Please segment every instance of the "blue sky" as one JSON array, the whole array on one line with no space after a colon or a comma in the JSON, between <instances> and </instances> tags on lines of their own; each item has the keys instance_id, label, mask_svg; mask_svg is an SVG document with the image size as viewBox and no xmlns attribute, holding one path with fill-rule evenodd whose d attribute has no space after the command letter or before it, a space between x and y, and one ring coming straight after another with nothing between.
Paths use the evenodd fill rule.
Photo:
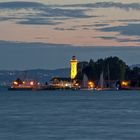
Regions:
<instances>
[{"instance_id":1,"label":"blue sky","mask_svg":"<svg viewBox=\"0 0 140 140\"><path fill-rule=\"evenodd\" d=\"M103 58L109 56L118 56L125 60L128 65L135 64L139 63L140 55L140 0L124 0L123 2L120 0L93 0L45 0L27 0L20 0L16 1L10 0L1 0L0 3L0 59L1 69L28 69L37 68L52 69L64 67L69 67L69 60L72 55L76 55L80 61L85 60Z\"/></svg>"}]
</instances>

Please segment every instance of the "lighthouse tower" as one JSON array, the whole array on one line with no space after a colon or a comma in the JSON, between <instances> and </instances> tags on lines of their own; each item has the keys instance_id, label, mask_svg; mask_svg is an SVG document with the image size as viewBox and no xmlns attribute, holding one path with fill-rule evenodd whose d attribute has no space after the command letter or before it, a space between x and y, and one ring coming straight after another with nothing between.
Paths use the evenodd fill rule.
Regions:
<instances>
[{"instance_id":1,"label":"lighthouse tower","mask_svg":"<svg viewBox=\"0 0 140 140\"><path fill-rule=\"evenodd\" d=\"M78 62L75 56L74 55L70 61L71 69L71 74L70 75L71 79L74 79L76 77L77 73L77 64Z\"/></svg>"}]
</instances>

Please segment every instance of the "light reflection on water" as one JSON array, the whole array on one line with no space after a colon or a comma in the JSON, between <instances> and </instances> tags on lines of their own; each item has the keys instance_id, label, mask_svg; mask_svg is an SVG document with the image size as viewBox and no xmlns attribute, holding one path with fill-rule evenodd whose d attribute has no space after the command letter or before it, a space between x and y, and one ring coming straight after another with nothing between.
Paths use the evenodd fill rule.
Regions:
<instances>
[{"instance_id":1,"label":"light reflection on water","mask_svg":"<svg viewBox=\"0 0 140 140\"><path fill-rule=\"evenodd\" d=\"M22 92L18 91L11 91L1 90L0 93L0 140L58 140L107 140L111 139L116 140L136 140L140 139L140 91L101 91L97 92L93 91L72 91L68 90L64 91L26 91Z\"/></svg>"}]
</instances>

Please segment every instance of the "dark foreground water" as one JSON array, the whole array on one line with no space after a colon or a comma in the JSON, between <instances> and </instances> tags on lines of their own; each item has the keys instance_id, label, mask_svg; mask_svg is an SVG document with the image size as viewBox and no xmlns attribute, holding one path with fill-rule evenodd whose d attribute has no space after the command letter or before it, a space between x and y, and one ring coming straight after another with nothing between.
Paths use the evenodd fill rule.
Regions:
<instances>
[{"instance_id":1,"label":"dark foreground water","mask_svg":"<svg viewBox=\"0 0 140 140\"><path fill-rule=\"evenodd\" d=\"M98 92L92 91L27 91L25 92L0 90L0 140L140 140L140 91L102 91Z\"/></svg>"}]
</instances>

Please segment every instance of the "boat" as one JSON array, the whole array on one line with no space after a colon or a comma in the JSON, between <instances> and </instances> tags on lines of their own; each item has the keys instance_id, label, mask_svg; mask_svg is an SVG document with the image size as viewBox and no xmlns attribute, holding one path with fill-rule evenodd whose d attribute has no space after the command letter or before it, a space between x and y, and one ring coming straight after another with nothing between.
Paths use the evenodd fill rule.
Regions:
<instances>
[{"instance_id":1,"label":"boat","mask_svg":"<svg viewBox=\"0 0 140 140\"><path fill-rule=\"evenodd\" d=\"M85 73L83 76L82 84L80 88L77 89L84 90L94 90L95 86L94 82L89 80L87 75Z\"/></svg>"},{"instance_id":2,"label":"boat","mask_svg":"<svg viewBox=\"0 0 140 140\"><path fill-rule=\"evenodd\" d=\"M88 89L88 78L86 74L83 75L82 85L82 89Z\"/></svg>"},{"instance_id":3,"label":"boat","mask_svg":"<svg viewBox=\"0 0 140 140\"><path fill-rule=\"evenodd\" d=\"M108 75L108 79L107 83L104 79L104 72L102 71L100 75L100 79L99 80L98 85L95 89L95 90L100 91L113 91L116 89L111 87L110 86L110 80ZM109 72L108 71L108 73L109 73Z\"/></svg>"},{"instance_id":4,"label":"boat","mask_svg":"<svg viewBox=\"0 0 140 140\"><path fill-rule=\"evenodd\" d=\"M18 78L17 79L13 81L11 85L8 89L9 90L36 90L40 89L40 85L39 84L36 80L22 80Z\"/></svg>"}]
</instances>

